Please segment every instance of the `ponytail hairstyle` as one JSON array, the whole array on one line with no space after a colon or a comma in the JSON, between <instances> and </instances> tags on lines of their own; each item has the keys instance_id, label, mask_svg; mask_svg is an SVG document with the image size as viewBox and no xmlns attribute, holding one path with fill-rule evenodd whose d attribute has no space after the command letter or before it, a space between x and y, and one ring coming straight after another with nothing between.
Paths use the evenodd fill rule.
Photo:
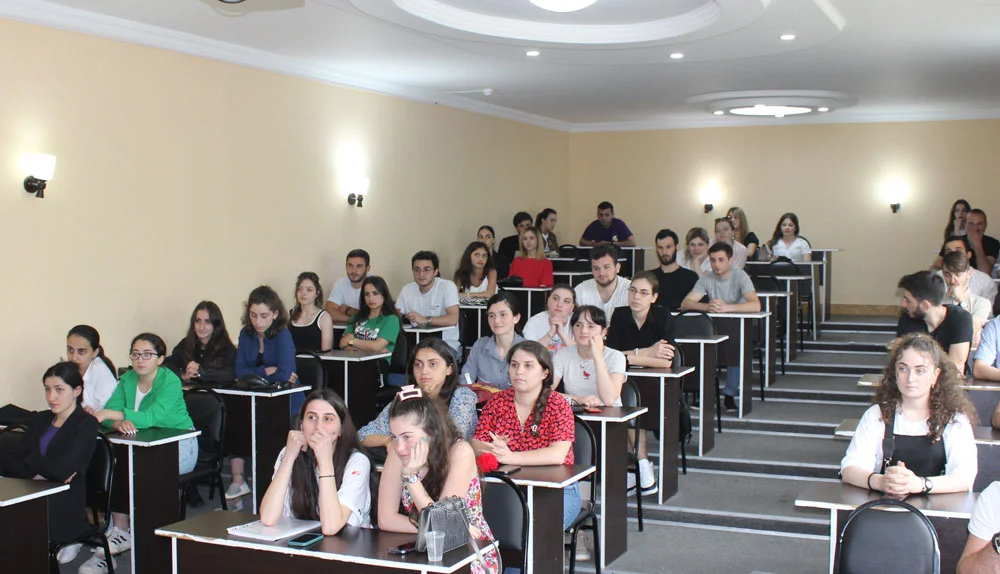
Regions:
<instances>
[{"instance_id":1,"label":"ponytail hairstyle","mask_svg":"<svg viewBox=\"0 0 1000 574\"><path fill-rule=\"evenodd\" d=\"M100 336L97 330L92 326L81 324L73 327L67 334L67 338L71 336L78 336L86 340L97 353L97 355L106 365L110 371L113 377L117 380L117 372L114 364L106 355L104 349L100 343Z\"/></svg>"},{"instance_id":2,"label":"ponytail hairstyle","mask_svg":"<svg viewBox=\"0 0 1000 574\"><path fill-rule=\"evenodd\" d=\"M47 378L54 377L59 378L67 385L73 389L79 388L83 388L84 382L82 377L76 364L68 361L62 361L48 368L44 373L42 377L43 383ZM83 396L82 392L77 396L76 401L77 405L82 404Z\"/></svg>"},{"instance_id":3,"label":"ponytail hairstyle","mask_svg":"<svg viewBox=\"0 0 1000 574\"><path fill-rule=\"evenodd\" d=\"M554 209L550 208L546 208L539 212L536 216L534 226L540 231L542 228L542 222L550 216L557 213Z\"/></svg>"},{"instance_id":4,"label":"ponytail hairstyle","mask_svg":"<svg viewBox=\"0 0 1000 574\"><path fill-rule=\"evenodd\" d=\"M462 437L450 416L446 411L445 402L438 400L434 400L424 395L402 399L399 393L389 407L388 415L390 420L405 417L412 417L412 422L426 433L428 438L428 449L426 466L428 470L427 475L421 480L428 495L434 500L438 500L450 470L450 447ZM420 512L414 508L415 514Z\"/></svg>"},{"instance_id":5,"label":"ponytail hairstyle","mask_svg":"<svg viewBox=\"0 0 1000 574\"><path fill-rule=\"evenodd\" d=\"M336 489L341 487L346 466L352 454L360 449L356 428L344 401L331 389L314 390L305 398L295 423L295 428L300 429L307 407L312 401L321 400L330 404L340 419L341 429L333 453L333 459ZM315 454L311 448L307 448L305 452L299 454L294 463L291 478L291 511L295 518L307 520L319 520L318 509L318 480L316 476L317 462Z\"/></svg>"},{"instance_id":6,"label":"ponytail hairstyle","mask_svg":"<svg viewBox=\"0 0 1000 574\"><path fill-rule=\"evenodd\" d=\"M320 283L318 275L313 272L307 271L299 274L295 286L295 295L293 298L295 302L290 312L290 316L292 321L298 320L302 312L301 306L297 298L297 290L305 280L312 282L316 290L316 297L314 304L318 309L323 310L323 289Z\"/></svg>"},{"instance_id":7,"label":"ponytail hairstyle","mask_svg":"<svg viewBox=\"0 0 1000 574\"><path fill-rule=\"evenodd\" d=\"M507 353L506 360L508 368L515 352L522 351L530 353L546 372L542 384L542 388L535 402L531 416L531 435L537 437L539 433L542 416L546 409L548 401L553 389L554 375L554 369L551 356L547 349L538 342L530 340L524 340L514 345Z\"/></svg>"}]
</instances>

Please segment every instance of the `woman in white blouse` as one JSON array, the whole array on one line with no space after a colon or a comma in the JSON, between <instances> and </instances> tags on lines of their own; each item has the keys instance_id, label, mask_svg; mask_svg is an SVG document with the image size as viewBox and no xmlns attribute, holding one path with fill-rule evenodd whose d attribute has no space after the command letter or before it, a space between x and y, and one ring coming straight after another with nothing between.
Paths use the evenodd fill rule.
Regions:
<instances>
[{"instance_id":1,"label":"woman in white blouse","mask_svg":"<svg viewBox=\"0 0 1000 574\"><path fill-rule=\"evenodd\" d=\"M794 262L806 262L811 261L811 248L808 242L799 236L800 230L798 217L793 213L789 212L782 215L777 224L773 235L768 244L772 252L772 258L786 257Z\"/></svg>"},{"instance_id":2,"label":"woman in white blouse","mask_svg":"<svg viewBox=\"0 0 1000 574\"><path fill-rule=\"evenodd\" d=\"M954 364L936 342L926 334L914 333L900 338L893 344L873 405L863 415L841 465L842 480L846 483L900 498L917 493L950 493L971 491L978 471L977 447L974 441L972 426L976 419L975 409L960 387L961 378ZM891 443L886 443L886 420L892 420ZM891 447L891 455L884 452L883 443Z\"/></svg>"}]
</instances>

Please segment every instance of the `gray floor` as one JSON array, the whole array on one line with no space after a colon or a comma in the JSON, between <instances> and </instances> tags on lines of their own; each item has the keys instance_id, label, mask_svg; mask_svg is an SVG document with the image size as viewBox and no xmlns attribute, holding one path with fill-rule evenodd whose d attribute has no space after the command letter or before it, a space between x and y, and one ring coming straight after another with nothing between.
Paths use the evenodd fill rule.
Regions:
<instances>
[{"instance_id":1,"label":"gray floor","mask_svg":"<svg viewBox=\"0 0 1000 574\"><path fill-rule=\"evenodd\" d=\"M744 419L749 420L788 421L813 423L838 424L846 418L860 418L868 405L846 405L832 404L819 406L815 403L805 402L788 402L769 399L765 402L754 402L752 411ZM725 421L734 417L724 414L723 418L725 427Z\"/></svg>"},{"instance_id":2,"label":"gray floor","mask_svg":"<svg viewBox=\"0 0 1000 574\"><path fill-rule=\"evenodd\" d=\"M881 370L885 363L886 358L882 355L858 353L835 353L819 351L807 351L798 353L795 364L824 365L839 365L872 367L872 372L877 372Z\"/></svg>"},{"instance_id":3,"label":"gray floor","mask_svg":"<svg viewBox=\"0 0 1000 574\"><path fill-rule=\"evenodd\" d=\"M833 465L838 465L844 455L844 445L840 441L836 441L831 438L821 438L729 432L725 432L716 436L716 446L704 458L731 459Z\"/></svg>"},{"instance_id":4,"label":"gray floor","mask_svg":"<svg viewBox=\"0 0 1000 574\"><path fill-rule=\"evenodd\" d=\"M664 508L696 508L702 510L738 513L768 516L818 519L828 523L829 513L813 509L797 508L793 505L796 494L815 482L807 479L782 479L733 473L704 472L691 468L687 475L680 475L678 493L665 502ZM656 508L655 500L647 497L644 501L644 508Z\"/></svg>"},{"instance_id":5,"label":"gray floor","mask_svg":"<svg viewBox=\"0 0 1000 574\"><path fill-rule=\"evenodd\" d=\"M858 391L866 391L857 387L858 376L848 375L800 375L790 374L777 376L769 388L782 389L798 389L805 390L849 392ZM755 410L758 404L754 402Z\"/></svg>"}]
</instances>

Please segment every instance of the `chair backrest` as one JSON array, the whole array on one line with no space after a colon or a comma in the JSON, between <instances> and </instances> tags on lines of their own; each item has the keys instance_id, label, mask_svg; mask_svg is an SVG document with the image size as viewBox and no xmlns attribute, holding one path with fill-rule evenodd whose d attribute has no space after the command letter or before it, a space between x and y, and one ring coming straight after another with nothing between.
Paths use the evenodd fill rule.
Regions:
<instances>
[{"instance_id":1,"label":"chair backrest","mask_svg":"<svg viewBox=\"0 0 1000 574\"><path fill-rule=\"evenodd\" d=\"M21 442L24 436L26 428L22 425L12 425L0 430L0 455L5 454L14 454L19 451Z\"/></svg>"},{"instance_id":2,"label":"chair backrest","mask_svg":"<svg viewBox=\"0 0 1000 574\"><path fill-rule=\"evenodd\" d=\"M940 552L936 530L927 517L910 504L899 500L885 498L860 505L846 520L840 537L839 556L839 573L852 574L877 572L881 574L910 573L940 573ZM891 511L880 510L879 507L888 507Z\"/></svg>"},{"instance_id":3,"label":"chair backrest","mask_svg":"<svg viewBox=\"0 0 1000 574\"><path fill-rule=\"evenodd\" d=\"M770 263L767 267L767 271L766 273L769 277L796 276L801 274L797 266L792 261L785 259L780 259Z\"/></svg>"},{"instance_id":4,"label":"chair backrest","mask_svg":"<svg viewBox=\"0 0 1000 574\"><path fill-rule=\"evenodd\" d=\"M632 379L626 379L622 387L620 397L623 407L641 407L641 399L639 390L637 385ZM641 417L636 417L629 421L629 427L633 428L637 428Z\"/></svg>"},{"instance_id":5,"label":"chair backrest","mask_svg":"<svg viewBox=\"0 0 1000 574\"><path fill-rule=\"evenodd\" d=\"M405 374L406 372L409 355L408 340L404 329L400 328L392 355L390 359L389 368L389 372L395 374Z\"/></svg>"},{"instance_id":6,"label":"chair backrest","mask_svg":"<svg viewBox=\"0 0 1000 574\"><path fill-rule=\"evenodd\" d=\"M559 257L564 258L580 258L580 249L576 245L568 244L562 244L558 248Z\"/></svg>"},{"instance_id":7,"label":"chair backrest","mask_svg":"<svg viewBox=\"0 0 1000 574\"><path fill-rule=\"evenodd\" d=\"M319 390L325 388L326 384L326 377L325 366L322 359L315 353L309 352L298 352L295 359L297 376L298 375L300 384L310 385L313 390Z\"/></svg>"},{"instance_id":8,"label":"chair backrest","mask_svg":"<svg viewBox=\"0 0 1000 574\"><path fill-rule=\"evenodd\" d=\"M221 468L223 463L225 427L226 423L226 410L224 401L220 396L210 389L201 389L185 392L184 398L189 414L196 429L202 431L198 438L199 453L196 468L202 469L209 468Z\"/></svg>"},{"instance_id":9,"label":"chair backrest","mask_svg":"<svg viewBox=\"0 0 1000 574\"><path fill-rule=\"evenodd\" d=\"M773 276L765 275L752 275L751 280L757 292L782 292L782 287ZM762 266L753 266L756 267L764 267Z\"/></svg>"},{"instance_id":10,"label":"chair backrest","mask_svg":"<svg viewBox=\"0 0 1000 574\"><path fill-rule=\"evenodd\" d=\"M593 431L589 425L577 417L574 417L575 423L575 437L573 445L575 464L596 465L597 453L596 439ZM597 473L591 473L587 478L583 479L589 482L591 487L591 491L590 495L592 504L596 499L595 479Z\"/></svg>"},{"instance_id":11,"label":"chair backrest","mask_svg":"<svg viewBox=\"0 0 1000 574\"><path fill-rule=\"evenodd\" d=\"M511 479L505 476L491 475L491 481L484 481L482 505L484 516L501 550L508 550L526 552L528 545L528 536L530 513L524 493Z\"/></svg>"},{"instance_id":12,"label":"chair backrest","mask_svg":"<svg viewBox=\"0 0 1000 574\"><path fill-rule=\"evenodd\" d=\"M111 518L111 504L116 462L113 446L109 439L103 434L99 433L96 438L98 442L87 469L86 479L87 503L92 511L93 519L102 531L106 529Z\"/></svg>"},{"instance_id":13,"label":"chair backrest","mask_svg":"<svg viewBox=\"0 0 1000 574\"><path fill-rule=\"evenodd\" d=\"M686 311L674 317L674 323L675 337L681 338L686 337L706 337L716 335L716 330L712 318L705 313L700 311Z\"/></svg>"}]
</instances>

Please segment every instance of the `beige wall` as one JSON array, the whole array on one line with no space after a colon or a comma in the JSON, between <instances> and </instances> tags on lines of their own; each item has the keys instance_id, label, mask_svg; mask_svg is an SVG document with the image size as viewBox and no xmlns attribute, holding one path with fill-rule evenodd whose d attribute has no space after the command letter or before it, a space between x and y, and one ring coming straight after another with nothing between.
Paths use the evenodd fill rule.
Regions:
<instances>
[{"instance_id":1,"label":"beige wall","mask_svg":"<svg viewBox=\"0 0 1000 574\"><path fill-rule=\"evenodd\" d=\"M394 293L409 279L409 257L419 248L438 250L448 276L481 223L492 223L501 235L508 233L510 213L518 209L563 208L568 176L568 135L453 109L400 100L147 48L0 20L0 53L17 56L0 59L0 76L8 79L0 93L0 153L0 241L4 247L5 330L0 340L0 405L11 401L32 408L44 407L39 375L63 353L66 331L77 322L98 327L111 358L124 366L130 338L144 329L160 333L171 347L184 333L190 310L205 297L221 304L232 334L238 326L242 303L251 288L263 282L274 285L290 304L296 274L306 268L318 271L328 287L342 272L346 250L362 245L373 255L373 271L386 277ZM339 149L358 148L372 185L363 209L350 208L337 182ZM58 156L56 172L43 201L21 191L20 157L38 151Z\"/></svg>"},{"instance_id":2,"label":"beige wall","mask_svg":"<svg viewBox=\"0 0 1000 574\"><path fill-rule=\"evenodd\" d=\"M993 235L1000 234L1000 121L955 122L828 125L577 134L571 135L570 208L561 221L564 228L580 229L594 218L597 203L606 198L616 205L616 213L630 225L640 245L651 246L657 229L670 226L682 237L692 225L711 229L714 218L723 216L729 206L738 205L746 211L752 228L763 239L770 236L780 215L789 210L799 215L803 235L817 248L839 248L845 251L836 255L833 302L843 304L896 304L895 286L900 276L930 265L931 250L939 248L950 204L961 196L994 216ZM886 182L902 183L902 209L895 216L889 211ZM703 191L714 189L714 213L703 214Z\"/></svg>"}]
</instances>

